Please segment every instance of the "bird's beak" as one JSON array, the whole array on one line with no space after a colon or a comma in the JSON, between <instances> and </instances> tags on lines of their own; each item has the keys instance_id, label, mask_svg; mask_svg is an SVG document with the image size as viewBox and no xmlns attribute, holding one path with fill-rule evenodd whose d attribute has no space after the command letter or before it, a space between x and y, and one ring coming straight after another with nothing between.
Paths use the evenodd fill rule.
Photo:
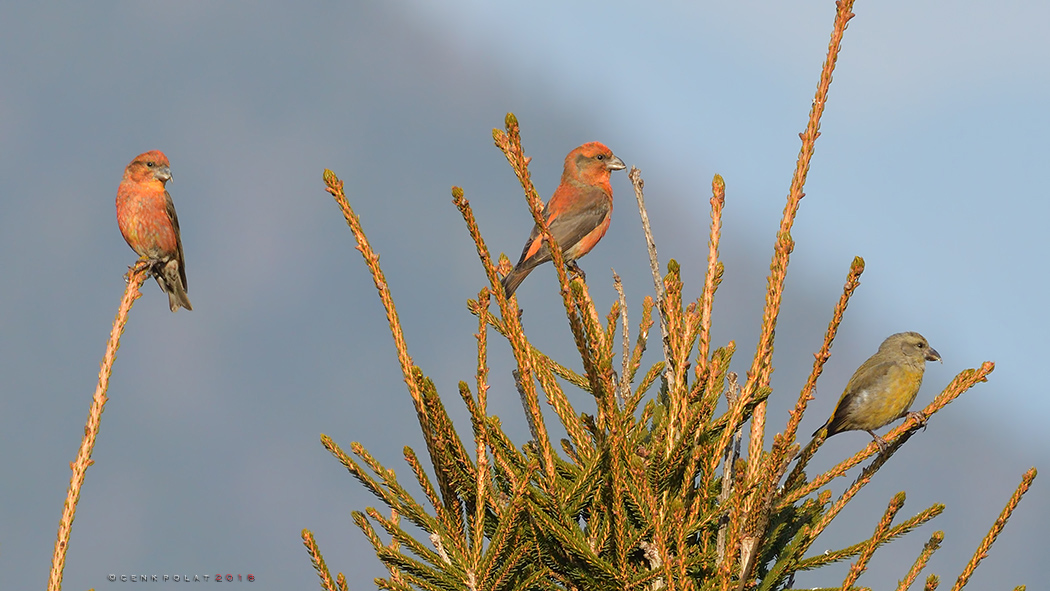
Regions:
<instances>
[{"instance_id":1,"label":"bird's beak","mask_svg":"<svg viewBox=\"0 0 1050 591\"><path fill-rule=\"evenodd\" d=\"M172 180L172 177L169 166L162 166L157 168L154 172L154 177L159 180L166 182Z\"/></svg>"},{"instance_id":2,"label":"bird's beak","mask_svg":"<svg viewBox=\"0 0 1050 591\"><path fill-rule=\"evenodd\" d=\"M932 348L928 348L925 354L925 359L929 361L941 361L941 356L936 350Z\"/></svg>"},{"instance_id":3,"label":"bird's beak","mask_svg":"<svg viewBox=\"0 0 1050 591\"><path fill-rule=\"evenodd\" d=\"M614 156L609 160L607 161L606 166L607 170L613 171L616 170L621 170L627 168L623 162L620 158Z\"/></svg>"}]
</instances>

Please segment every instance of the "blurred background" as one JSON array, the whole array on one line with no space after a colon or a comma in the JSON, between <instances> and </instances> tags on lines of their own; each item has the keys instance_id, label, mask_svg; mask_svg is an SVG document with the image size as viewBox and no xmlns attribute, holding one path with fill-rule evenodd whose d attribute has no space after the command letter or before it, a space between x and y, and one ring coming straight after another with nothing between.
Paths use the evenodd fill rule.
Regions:
<instances>
[{"instance_id":1,"label":"blurred background","mask_svg":"<svg viewBox=\"0 0 1050 591\"><path fill-rule=\"evenodd\" d=\"M64 580L68 589L113 588L107 574L254 574L262 588L304 588L318 584L299 532L312 529L332 571L344 571L355 590L386 574L349 512L378 504L318 443L324 432L345 448L357 440L408 481L402 446L423 447L375 287L320 176L326 166L340 175L384 266L415 362L434 379L457 421L470 433L455 385L474 376L476 322L464 305L485 284L482 269L448 189L463 186L490 248L516 259L532 223L516 179L490 138L509 110L519 117L536 187L545 198L557 186L565 153L585 141L602 141L642 173L661 262L681 261L687 296L697 297L705 268L711 177L720 173L728 183L721 253L727 270L715 303L713 345L737 341L734 371L746 372L758 336L769 258L830 33L835 7L828 2L536 2L408 1L377 3L180 2L6 3L0 6L0 374L0 570L6 589L39 588L46 581L62 504L127 266L136 260L115 224L114 197L124 166L141 151L161 149L170 157L194 311L172 314L154 282L147 283L128 323L72 536ZM798 219L775 355L769 425L781 429L807 375L854 255L868 263L801 431L805 435L824 423L851 372L892 332L922 332L945 360L929 367L916 406L923 406L960 371L994 359L996 372L939 414L897 454L813 548L814 554L869 537L893 492L908 491L902 519L940 501L948 507L933 523L879 551L859 584L882 589L896 584L935 529L947 536L927 569L953 581L1029 466L1045 467L1050 447L1050 400L1045 393L1047 257L1050 51L1044 29L1050 5L1013 1L859 2L847 31ZM653 282L627 174L616 173L613 227L582 265L600 310L613 303L611 267L624 277L633 325ZM1043 579L1050 496L1039 478L970 584L975 588L1006 588ZM526 329L542 350L579 367L549 264L533 273L518 292ZM510 348L493 337L490 407L520 444L529 434L510 378ZM869 435L854 431L829 440L811 466L825 469L868 443ZM849 566L844 564L797 578L799 587L838 584ZM579 410L592 408L585 393L569 392Z\"/></svg>"}]
</instances>

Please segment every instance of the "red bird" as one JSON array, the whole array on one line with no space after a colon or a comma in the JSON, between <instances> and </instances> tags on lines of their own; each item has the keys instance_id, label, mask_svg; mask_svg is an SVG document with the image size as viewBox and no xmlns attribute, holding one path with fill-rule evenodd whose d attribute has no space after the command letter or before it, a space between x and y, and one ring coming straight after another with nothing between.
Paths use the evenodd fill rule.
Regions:
<instances>
[{"instance_id":1,"label":"red bird","mask_svg":"<svg viewBox=\"0 0 1050 591\"><path fill-rule=\"evenodd\" d=\"M567 262L575 266L575 261L588 253L605 234L610 224L613 205L610 177L612 171L625 169L625 164L602 143L591 141L571 151L565 158L564 169L560 184L546 205L543 214L552 235L562 251ZM540 227L535 225L514 269L503 279L502 284L507 297L511 297L519 285L535 267L552 259L549 249L540 236Z\"/></svg>"},{"instance_id":2,"label":"red bird","mask_svg":"<svg viewBox=\"0 0 1050 591\"><path fill-rule=\"evenodd\" d=\"M162 152L154 150L138 155L126 168L117 192L116 203L117 221L124 239L142 259L151 263L151 272L161 289L168 294L170 308L173 313L180 307L193 310L185 290L187 282L178 220L171 197L164 184L172 178L168 159Z\"/></svg>"}]
</instances>

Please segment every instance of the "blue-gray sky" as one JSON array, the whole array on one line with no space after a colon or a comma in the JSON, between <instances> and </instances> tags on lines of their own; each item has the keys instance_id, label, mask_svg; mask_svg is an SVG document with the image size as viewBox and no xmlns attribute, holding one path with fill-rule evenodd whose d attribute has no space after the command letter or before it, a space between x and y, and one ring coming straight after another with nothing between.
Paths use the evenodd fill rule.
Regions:
<instances>
[{"instance_id":1,"label":"blue-gray sky","mask_svg":"<svg viewBox=\"0 0 1050 591\"><path fill-rule=\"evenodd\" d=\"M0 370L0 576L11 589L44 585L68 479L127 265L135 260L115 225L113 200L123 167L139 152L160 148L170 157L175 181L170 186L183 229L192 312L170 313L155 283L148 283L128 325L74 528L66 571L67 587L108 589L107 574L254 573L264 589L317 584L298 532L313 529L332 569L346 572L357 590L384 572L348 512L377 504L318 444L323 432L345 447L359 440L389 466L405 473L400 447L422 445L374 286L320 177L325 166L340 174L385 267L415 360L436 382L455 418L463 419L455 384L474 375L474 321L463 304L485 280L448 189L463 186L492 249L517 256L531 223L515 178L490 140L508 110L519 115L536 185L543 195L554 190L565 152L585 141L600 140L641 171L662 260L680 260L688 293L696 295L705 263L710 179L720 173L728 184L723 244L726 277L716 302L715 344L738 341L734 370L745 371L757 337L768 259L830 33L833 2L599 3L405 3L148 2L4 4L0 9ZM924 404L962 369L996 360L992 378L947 408L911 441L813 550L838 547L868 535L893 492L908 490L907 515L942 501L948 510L930 526L880 551L862 585L892 586L935 528L948 536L929 568L953 580L1029 465L1046 465L1050 408L1041 376L1047 354L1046 189L1050 50L1044 32L1050 6L984 0L968 2L859 2L845 39L800 213L776 353L769 423L781 425L804 380L854 254L868 265L802 431L822 424L852 370L891 332L917 329L941 352L945 363L931 366L917 404ZM634 314L653 287L629 183L622 173L613 178L617 209L609 235L582 263L600 307L613 300L609 267L624 275ZM977 589L1037 583L1044 575L1042 541L1050 515L1044 483L1039 480L972 583ZM574 353L548 268L535 272L519 291L529 333L544 349L569 360ZM509 348L493 345L491 407L520 443L528 436L511 383ZM824 466L867 443L865 434L849 433L831 440L815 461ZM817 572L799 584L835 585L832 573Z\"/></svg>"}]
</instances>

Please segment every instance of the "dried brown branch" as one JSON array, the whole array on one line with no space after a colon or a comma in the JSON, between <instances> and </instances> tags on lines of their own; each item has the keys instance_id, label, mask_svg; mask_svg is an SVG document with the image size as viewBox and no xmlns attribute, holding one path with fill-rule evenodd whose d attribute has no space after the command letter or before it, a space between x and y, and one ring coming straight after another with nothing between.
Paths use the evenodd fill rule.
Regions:
<instances>
[{"instance_id":1,"label":"dried brown branch","mask_svg":"<svg viewBox=\"0 0 1050 591\"><path fill-rule=\"evenodd\" d=\"M644 202L644 180L641 176L641 171L633 165L628 175L633 185L640 213L643 230L646 240L651 269L653 276L657 307L659 311L664 357L667 371L672 371L671 354L669 344L669 331L666 316L666 293L660 271L655 242L652 235L646 208Z\"/></svg>"}]
</instances>

